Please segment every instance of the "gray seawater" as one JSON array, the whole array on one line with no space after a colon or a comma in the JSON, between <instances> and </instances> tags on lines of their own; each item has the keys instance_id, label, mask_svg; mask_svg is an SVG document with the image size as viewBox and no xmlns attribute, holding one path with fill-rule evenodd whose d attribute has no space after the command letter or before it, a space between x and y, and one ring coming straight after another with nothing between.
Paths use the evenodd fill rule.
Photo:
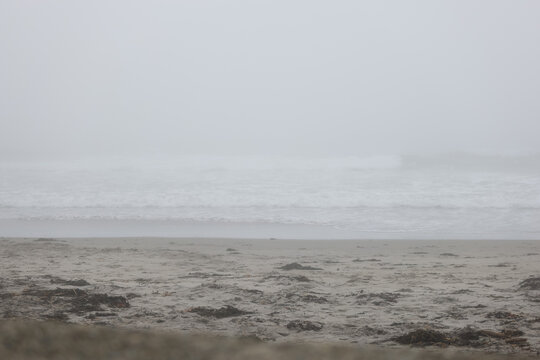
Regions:
<instances>
[{"instance_id":1,"label":"gray seawater","mask_svg":"<svg viewBox=\"0 0 540 360\"><path fill-rule=\"evenodd\" d=\"M540 239L540 169L537 157L454 156L440 157L414 157L384 156L357 158L352 157L323 159L232 157L186 157L171 159L125 159L52 163L18 163L0 164L0 221L40 221L173 222L181 224L239 224L289 226L310 226L325 230L320 233L330 237L333 231L346 237L370 237L415 238L422 234L441 238L479 238Z\"/></svg>"}]
</instances>

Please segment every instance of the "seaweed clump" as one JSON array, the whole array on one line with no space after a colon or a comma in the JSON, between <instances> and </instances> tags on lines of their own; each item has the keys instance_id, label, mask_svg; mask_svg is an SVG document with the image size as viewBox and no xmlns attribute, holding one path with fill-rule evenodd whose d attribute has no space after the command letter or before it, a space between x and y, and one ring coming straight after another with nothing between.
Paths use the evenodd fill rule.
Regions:
<instances>
[{"instance_id":1,"label":"seaweed clump","mask_svg":"<svg viewBox=\"0 0 540 360\"><path fill-rule=\"evenodd\" d=\"M241 310L233 306L227 305L217 309L208 307L194 307L185 311L195 313L201 316L206 317L223 318L239 316L249 314L252 312Z\"/></svg>"},{"instance_id":2,"label":"seaweed clump","mask_svg":"<svg viewBox=\"0 0 540 360\"><path fill-rule=\"evenodd\" d=\"M322 330L323 326L323 324L321 323L308 321L306 320L294 320L289 322L286 326L289 330L295 330L299 332L302 331L318 331Z\"/></svg>"},{"instance_id":3,"label":"seaweed clump","mask_svg":"<svg viewBox=\"0 0 540 360\"><path fill-rule=\"evenodd\" d=\"M411 332L389 339L400 344L416 346L428 346L432 345L444 347L449 345L458 346L466 346L479 347L485 345L487 339L495 339L503 341L507 344L525 347L529 346L527 338L519 337L525 334L520 330L514 329L505 329L499 332L490 330L479 330L468 326L450 333L442 332L429 328L417 329Z\"/></svg>"},{"instance_id":4,"label":"seaweed clump","mask_svg":"<svg viewBox=\"0 0 540 360\"><path fill-rule=\"evenodd\" d=\"M448 345L452 343L452 338L447 334L431 329L418 329L391 339L400 344L407 345L425 346L432 345Z\"/></svg>"},{"instance_id":5,"label":"seaweed clump","mask_svg":"<svg viewBox=\"0 0 540 360\"><path fill-rule=\"evenodd\" d=\"M292 263L288 264L287 264L281 267L280 268L280 269L285 270L323 270L320 268L309 266L305 266L295 262Z\"/></svg>"},{"instance_id":6,"label":"seaweed clump","mask_svg":"<svg viewBox=\"0 0 540 360\"><path fill-rule=\"evenodd\" d=\"M532 277L527 279L520 282L519 287L520 290L540 290L540 277Z\"/></svg>"},{"instance_id":7,"label":"seaweed clump","mask_svg":"<svg viewBox=\"0 0 540 360\"><path fill-rule=\"evenodd\" d=\"M126 298L122 296L113 296L102 293L93 294L78 288L66 289L68 288L57 288L52 290L44 289L27 289L21 294L28 296L35 296L49 303L61 304L64 303L71 305L71 309L67 312L81 314L92 311L103 311L102 305L106 305L112 308L129 308L130 304Z\"/></svg>"}]
</instances>

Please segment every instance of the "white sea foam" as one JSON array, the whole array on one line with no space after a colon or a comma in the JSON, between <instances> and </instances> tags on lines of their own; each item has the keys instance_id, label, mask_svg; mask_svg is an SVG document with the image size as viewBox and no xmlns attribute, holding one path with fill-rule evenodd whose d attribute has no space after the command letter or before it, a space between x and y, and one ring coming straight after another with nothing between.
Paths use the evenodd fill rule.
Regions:
<instances>
[{"instance_id":1,"label":"white sea foam","mask_svg":"<svg viewBox=\"0 0 540 360\"><path fill-rule=\"evenodd\" d=\"M523 160L495 161L490 157L476 158L476 163L460 158L401 158L394 155L365 158L305 159L189 157L157 160L147 159L71 163L27 164L3 164L0 168L0 219L130 219L299 224L324 225L367 232L429 232L443 235L452 234L490 234L494 232L540 234L540 171Z\"/></svg>"}]
</instances>

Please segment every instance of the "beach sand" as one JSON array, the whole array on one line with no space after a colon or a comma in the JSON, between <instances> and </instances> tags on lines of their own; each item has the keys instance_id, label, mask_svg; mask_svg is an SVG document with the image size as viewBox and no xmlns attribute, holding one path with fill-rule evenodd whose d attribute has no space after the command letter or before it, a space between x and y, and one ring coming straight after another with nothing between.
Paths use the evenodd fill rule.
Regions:
<instances>
[{"instance_id":1,"label":"beach sand","mask_svg":"<svg viewBox=\"0 0 540 360\"><path fill-rule=\"evenodd\" d=\"M273 344L265 343L253 338L239 337L220 337L209 335L184 335L154 331L139 331L93 326L69 325L50 322L20 321L0 321L0 358L14 360L85 360L108 359L151 360L171 359L194 360L246 360L250 359L265 360L333 360L337 359L346 360L432 360L436 359L473 360L533 359L538 357L533 355L519 354L489 354L452 349L388 349L371 346L356 347L339 344L295 344L289 343Z\"/></svg>"},{"instance_id":2,"label":"beach sand","mask_svg":"<svg viewBox=\"0 0 540 360\"><path fill-rule=\"evenodd\" d=\"M171 332L178 336L191 336L195 333L232 336L249 336L265 343L331 343L356 348L368 346L399 351L410 344L430 348L444 348L446 355L456 350L535 356L540 349L540 278L540 241L344 241L133 238L63 239L18 239L4 238L0 240L0 316L3 326L10 321L24 319L112 326L127 329L148 329Z\"/></svg>"}]
</instances>

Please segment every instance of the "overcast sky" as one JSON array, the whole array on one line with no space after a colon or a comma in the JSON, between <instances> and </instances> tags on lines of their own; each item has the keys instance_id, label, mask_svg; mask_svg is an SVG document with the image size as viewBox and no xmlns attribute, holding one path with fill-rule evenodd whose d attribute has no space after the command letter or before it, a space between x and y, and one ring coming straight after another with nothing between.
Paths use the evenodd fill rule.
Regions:
<instances>
[{"instance_id":1,"label":"overcast sky","mask_svg":"<svg viewBox=\"0 0 540 360\"><path fill-rule=\"evenodd\" d=\"M225 0L135 1L47 1L1 0L0 11L0 159L7 160L139 154L286 154L328 156L467 151L508 153L521 152L540 152L540 0L405 1Z\"/></svg>"}]
</instances>

